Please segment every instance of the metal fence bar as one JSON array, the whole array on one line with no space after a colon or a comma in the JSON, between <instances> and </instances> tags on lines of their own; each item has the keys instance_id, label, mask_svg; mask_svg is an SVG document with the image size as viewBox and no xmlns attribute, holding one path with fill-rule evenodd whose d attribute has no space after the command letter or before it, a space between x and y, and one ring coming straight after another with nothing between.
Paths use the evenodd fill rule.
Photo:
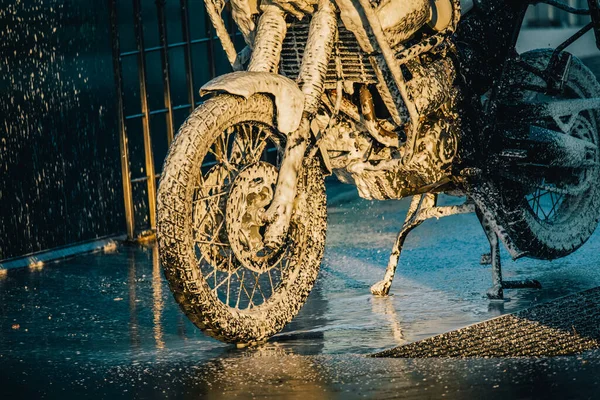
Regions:
<instances>
[{"instance_id":1,"label":"metal fence bar","mask_svg":"<svg viewBox=\"0 0 600 400\"><path fill-rule=\"evenodd\" d=\"M190 105L190 112L194 111L194 104L195 102L193 69L191 47L191 36L189 27L189 23L188 0L180 0L181 14L182 34L183 40L186 44L184 52L184 59L186 75L188 98L188 102ZM208 57L212 60L212 57Z\"/></svg>"},{"instance_id":2,"label":"metal fence bar","mask_svg":"<svg viewBox=\"0 0 600 400\"><path fill-rule=\"evenodd\" d=\"M141 111L144 115L143 122L143 133L146 171L148 196L148 205L150 229L156 229L156 186L155 171L151 138L146 79L146 68L144 48L143 27L141 8L141 0L133 0L135 39L139 53L138 56L138 72L140 87L141 107Z\"/></svg>"},{"instance_id":3,"label":"metal fence bar","mask_svg":"<svg viewBox=\"0 0 600 400\"><path fill-rule=\"evenodd\" d=\"M119 142L122 177L125 216L127 235L128 239L132 240L134 236L134 211L130 170L130 165L127 133L125 125L124 108L122 70L121 61L119 56L120 52L120 47L118 27L117 8L116 0L110 0L110 17L114 75L117 101L117 107L119 130Z\"/></svg>"},{"instance_id":4,"label":"metal fence bar","mask_svg":"<svg viewBox=\"0 0 600 400\"><path fill-rule=\"evenodd\" d=\"M167 34L166 0L156 0L159 35L159 46L144 48L144 30L141 5L141 0L133 0L134 32L136 49L120 53L119 30L119 22L117 16L118 1L129 1L127 0L109 0L111 15L111 28L113 51L113 58L119 122L121 159L127 232L129 239L134 239L135 235L134 203L132 185L146 182L147 188L150 229L156 229L156 179L161 175L155 171L150 122L150 116L164 114L167 121L167 138L170 145L174 135L174 111L187 109L191 112L202 102L195 90L192 50L194 44L207 43L207 63L211 78L216 76L215 46L218 38L214 35L208 14L204 13L206 25L206 37L191 39L190 27L189 0L180 0L182 41L169 44ZM137 64L140 93L141 111L134 114L126 115L124 105L124 91L122 62L125 58L137 56ZM142 119L145 165L145 176L133 178L131 174L126 121ZM146 55L160 51L162 68L164 108L149 110L149 96L147 82ZM186 92L188 100L185 104L174 105L172 97L172 84L170 66L174 54L168 50L183 47L184 66L186 75ZM240 35L231 23L231 35Z\"/></svg>"},{"instance_id":5,"label":"metal fence bar","mask_svg":"<svg viewBox=\"0 0 600 400\"><path fill-rule=\"evenodd\" d=\"M210 73L211 79L216 76L216 66L214 60L214 41L219 38L213 35L212 29L212 23L209 16L206 11L204 14L205 19L206 33L206 38L209 42L208 49L208 53Z\"/></svg>"},{"instance_id":6,"label":"metal fence bar","mask_svg":"<svg viewBox=\"0 0 600 400\"><path fill-rule=\"evenodd\" d=\"M165 4L165 0L157 0L156 3L158 19L159 36L161 45L161 55L163 74L164 104L166 109L167 141L169 146L173 140L174 133L173 120L173 111L171 97L171 90L169 65L168 46L166 26Z\"/></svg>"},{"instance_id":7,"label":"metal fence bar","mask_svg":"<svg viewBox=\"0 0 600 400\"><path fill-rule=\"evenodd\" d=\"M196 44L200 43L207 42L218 39L218 37L214 36L213 37L209 37L190 40L189 44ZM185 42L178 42L174 43L168 44L167 48L169 49L186 46L189 43ZM158 46L156 47L150 47L143 50L146 54L162 50L162 46ZM138 50L134 50L121 53L121 57L126 57L140 54ZM236 32L236 35L242 33Z\"/></svg>"}]
</instances>

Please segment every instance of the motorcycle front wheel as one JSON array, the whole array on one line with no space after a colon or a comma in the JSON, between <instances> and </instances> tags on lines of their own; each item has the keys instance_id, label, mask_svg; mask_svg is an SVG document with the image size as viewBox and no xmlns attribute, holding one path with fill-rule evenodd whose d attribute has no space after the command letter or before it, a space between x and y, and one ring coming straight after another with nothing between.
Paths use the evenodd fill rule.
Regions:
<instances>
[{"instance_id":1,"label":"motorcycle front wheel","mask_svg":"<svg viewBox=\"0 0 600 400\"><path fill-rule=\"evenodd\" d=\"M253 344L265 340L281 330L300 311L316 279L324 249L326 225L326 204L324 180L318 160L306 159L298 184L298 189L287 239L280 249L267 251L262 241L265 225L260 217L272 201L279 168L285 146L285 136L278 132L274 123L275 116L273 101L267 96L258 93L247 99L224 94L209 99L195 110L181 127L166 159L159 187L157 235L161 263L175 299L189 319L207 334L222 341L239 344Z\"/></svg>"}]
</instances>

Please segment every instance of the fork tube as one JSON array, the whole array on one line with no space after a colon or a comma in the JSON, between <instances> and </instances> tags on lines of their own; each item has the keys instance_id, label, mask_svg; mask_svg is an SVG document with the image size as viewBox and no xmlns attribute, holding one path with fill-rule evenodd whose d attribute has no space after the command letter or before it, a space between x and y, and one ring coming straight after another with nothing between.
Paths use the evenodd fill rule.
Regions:
<instances>
[{"instance_id":1,"label":"fork tube","mask_svg":"<svg viewBox=\"0 0 600 400\"><path fill-rule=\"evenodd\" d=\"M274 5L270 5L265 7L258 23L257 34L255 39L253 52L248 69L248 71L263 72L271 72L276 73L278 68L283 42L287 29L283 11L278 7Z\"/></svg>"},{"instance_id":2,"label":"fork tube","mask_svg":"<svg viewBox=\"0 0 600 400\"><path fill-rule=\"evenodd\" d=\"M309 34L299 74L297 81L305 96L304 110L302 121L298 130L288 135L283 161L281 165L273 201L266 213L266 218L270 223L266 229L264 237L265 245L271 248L276 248L282 244L289 227L292 211L292 206L297 193L297 180L302 168L302 163L307 149L310 132L310 120L317 111L322 93L329 60L332 50L337 28L337 21L334 7L330 0L321 0L318 11L313 15L309 29Z\"/></svg>"},{"instance_id":3,"label":"fork tube","mask_svg":"<svg viewBox=\"0 0 600 400\"><path fill-rule=\"evenodd\" d=\"M316 113L322 94L330 57L333 49L333 45L337 30L337 20L334 7L330 0L321 0L318 11L314 14L310 23L309 34L304 55L297 80L298 83L305 95L305 107L304 111L309 115Z\"/></svg>"}]
</instances>

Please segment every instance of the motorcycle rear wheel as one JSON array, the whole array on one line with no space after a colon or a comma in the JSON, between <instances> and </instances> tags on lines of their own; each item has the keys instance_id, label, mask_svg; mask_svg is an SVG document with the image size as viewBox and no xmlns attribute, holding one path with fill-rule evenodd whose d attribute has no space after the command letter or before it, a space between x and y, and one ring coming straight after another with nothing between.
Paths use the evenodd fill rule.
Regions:
<instances>
[{"instance_id":1,"label":"motorcycle rear wheel","mask_svg":"<svg viewBox=\"0 0 600 400\"><path fill-rule=\"evenodd\" d=\"M540 259L554 259L568 255L577 249L587 241L597 227L600 215L600 155L596 152L596 166L582 171L570 172L566 170L557 178L541 181L533 187L510 180L501 180L498 184L498 193L500 197L499 217L516 247L526 252L527 256ZM573 57L566 85L565 95L558 99L600 97L600 85L591 71L577 58ZM600 146L600 111L582 111L567 134L586 140ZM522 60L542 70L548 63L552 54L552 50L543 49L528 52L521 55ZM535 101L535 95L527 90L516 90L509 94L511 101ZM522 83L543 86L543 79L524 71L518 80ZM561 194L561 189L568 180L574 181L581 190L575 191L571 194ZM538 125L560 130L552 121L539 121Z\"/></svg>"},{"instance_id":2,"label":"motorcycle rear wheel","mask_svg":"<svg viewBox=\"0 0 600 400\"><path fill-rule=\"evenodd\" d=\"M264 224L258 216L271 202L286 139L274 126L274 102L265 95L258 94L247 99L229 95L220 95L206 101L191 114L180 129L166 159L158 193L158 213L157 236L161 262L174 297L188 318L205 333L222 341L239 344L252 344L263 341L281 330L299 312L315 282L324 250L326 223L326 204L324 178L317 160L306 160L298 185L298 190L287 240L279 250L266 252L262 243Z\"/></svg>"}]
</instances>

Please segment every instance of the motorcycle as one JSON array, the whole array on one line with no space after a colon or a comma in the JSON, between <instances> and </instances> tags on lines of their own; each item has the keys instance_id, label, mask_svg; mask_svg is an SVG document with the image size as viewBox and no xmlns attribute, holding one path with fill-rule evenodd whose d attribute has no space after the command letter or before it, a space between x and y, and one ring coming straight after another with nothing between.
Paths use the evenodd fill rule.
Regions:
<instances>
[{"instance_id":1,"label":"motorcycle","mask_svg":"<svg viewBox=\"0 0 600 400\"><path fill-rule=\"evenodd\" d=\"M201 87L202 94L211 96L186 119L168 153L159 187L157 237L162 265L174 297L191 321L210 336L242 346L262 342L281 330L299 312L316 280L324 249L326 226L325 176L333 174L342 182L355 185L361 198L383 200L413 196L408 213L392 250L384 278L370 289L376 295L388 295L406 235L428 218L476 212L489 241L490 251L485 261L492 265L493 284L487 294L490 299L503 299L503 289L540 287L539 281L507 281L502 278L499 247L502 242L513 258L526 257L548 260L566 256L580 247L592 234L600 217L600 85L588 67L564 49L587 32L593 29L600 49L600 10L597 0L588 0L589 9L576 9L556 0L460 0L205 0L207 12L234 71L216 78ZM591 22L558 47L517 54L516 43L528 5L544 2L571 13L591 16ZM225 23L229 12L247 46L238 53ZM439 206L436 202L440 193L467 198L461 206Z\"/></svg>"}]
</instances>

